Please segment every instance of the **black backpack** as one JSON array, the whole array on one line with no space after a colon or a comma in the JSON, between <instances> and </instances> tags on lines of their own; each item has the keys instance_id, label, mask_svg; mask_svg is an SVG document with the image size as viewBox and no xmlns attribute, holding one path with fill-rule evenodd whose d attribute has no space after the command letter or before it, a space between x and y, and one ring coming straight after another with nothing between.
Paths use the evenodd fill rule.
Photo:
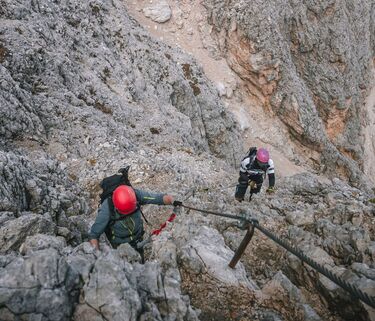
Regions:
<instances>
[{"instance_id":1,"label":"black backpack","mask_svg":"<svg viewBox=\"0 0 375 321\"><path fill-rule=\"evenodd\" d=\"M244 160L246 158L251 157L251 158L255 156L257 152L257 148L255 147L250 147L246 155L242 160Z\"/></svg>"},{"instance_id":2,"label":"black backpack","mask_svg":"<svg viewBox=\"0 0 375 321\"><path fill-rule=\"evenodd\" d=\"M124 168L119 169L118 173L121 173L121 175L117 174L104 178L100 183L100 187L102 188L102 192L100 196L100 206L104 201L104 200L111 196L113 192L118 186L123 185L132 186L130 182L128 177L128 173L130 168L130 164Z\"/></svg>"}]
</instances>

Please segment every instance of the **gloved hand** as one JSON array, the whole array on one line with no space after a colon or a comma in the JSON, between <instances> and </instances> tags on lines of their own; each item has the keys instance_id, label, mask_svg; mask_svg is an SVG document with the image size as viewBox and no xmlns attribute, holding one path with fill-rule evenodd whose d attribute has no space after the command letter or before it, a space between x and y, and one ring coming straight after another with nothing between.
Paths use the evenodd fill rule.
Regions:
<instances>
[{"instance_id":1,"label":"gloved hand","mask_svg":"<svg viewBox=\"0 0 375 321\"><path fill-rule=\"evenodd\" d=\"M255 181L253 181L249 180L248 184L250 187L250 189L257 189L257 185Z\"/></svg>"},{"instance_id":2,"label":"gloved hand","mask_svg":"<svg viewBox=\"0 0 375 321\"><path fill-rule=\"evenodd\" d=\"M180 201L175 200L173 203L173 206L182 206L182 202Z\"/></svg>"},{"instance_id":3,"label":"gloved hand","mask_svg":"<svg viewBox=\"0 0 375 321\"><path fill-rule=\"evenodd\" d=\"M268 187L266 191L268 194L271 194L275 192L275 188L273 187Z\"/></svg>"}]
</instances>

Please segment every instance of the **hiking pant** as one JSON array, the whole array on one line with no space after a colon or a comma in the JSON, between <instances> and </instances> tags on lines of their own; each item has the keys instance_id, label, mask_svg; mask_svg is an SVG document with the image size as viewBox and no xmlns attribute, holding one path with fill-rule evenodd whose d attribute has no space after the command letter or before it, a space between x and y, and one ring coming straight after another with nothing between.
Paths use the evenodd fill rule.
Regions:
<instances>
[{"instance_id":1,"label":"hiking pant","mask_svg":"<svg viewBox=\"0 0 375 321\"><path fill-rule=\"evenodd\" d=\"M261 189L263 181L263 175L249 175L245 173L241 172L238 180L239 184L237 184L235 194L235 198L239 200L243 200L250 181L252 181L256 183L256 187L252 188L251 187L250 193L253 194L259 193Z\"/></svg>"}]
</instances>

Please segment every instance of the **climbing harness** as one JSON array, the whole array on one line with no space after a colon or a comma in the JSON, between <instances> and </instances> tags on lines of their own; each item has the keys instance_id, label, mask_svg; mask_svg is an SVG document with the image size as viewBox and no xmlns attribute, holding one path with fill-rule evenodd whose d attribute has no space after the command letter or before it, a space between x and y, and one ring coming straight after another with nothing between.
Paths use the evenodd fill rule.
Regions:
<instances>
[{"instance_id":1,"label":"climbing harness","mask_svg":"<svg viewBox=\"0 0 375 321\"><path fill-rule=\"evenodd\" d=\"M176 212L176 208L175 207L172 213L168 219L162 224L161 225L159 228L160 229L156 229L151 232L151 235L159 235L166 226L167 226L168 222L172 222L176 217L178 215L174 212Z\"/></svg>"},{"instance_id":2,"label":"climbing harness","mask_svg":"<svg viewBox=\"0 0 375 321\"><path fill-rule=\"evenodd\" d=\"M300 250L287 241L283 240L259 224L258 220L230 214L228 214L191 207L183 204L181 206L187 209L223 217L239 220L243 222L247 225L247 232L235 253L229 265L231 268L235 268L236 265L254 234L255 227L256 228L268 237L307 264L339 286L354 296L375 309L375 297L369 295L352 284L349 283L330 271L330 270L321 265L310 258Z\"/></svg>"}]
</instances>

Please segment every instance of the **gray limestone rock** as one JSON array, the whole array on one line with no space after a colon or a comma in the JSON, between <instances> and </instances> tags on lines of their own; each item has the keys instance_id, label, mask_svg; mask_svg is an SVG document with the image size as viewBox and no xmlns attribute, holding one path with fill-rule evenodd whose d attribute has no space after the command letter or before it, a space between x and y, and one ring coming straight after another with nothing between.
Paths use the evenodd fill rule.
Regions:
<instances>
[{"instance_id":1,"label":"gray limestone rock","mask_svg":"<svg viewBox=\"0 0 375 321\"><path fill-rule=\"evenodd\" d=\"M23 255L27 254L31 255L33 251L44 250L42 249L52 248L58 251L62 249L66 246L66 242L64 238L52 236L44 234L36 234L31 236L27 236L25 242L21 245L20 249L20 253Z\"/></svg>"},{"instance_id":2,"label":"gray limestone rock","mask_svg":"<svg viewBox=\"0 0 375 321\"><path fill-rule=\"evenodd\" d=\"M305 210L299 210L291 212L290 212L286 215L286 219L290 224L298 226L306 226L313 225L314 223L314 213L311 209L307 209Z\"/></svg>"},{"instance_id":3,"label":"gray limestone rock","mask_svg":"<svg viewBox=\"0 0 375 321\"><path fill-rule=\"evenodd\" d=\"M141 260L141 257L139 253L132 247L128 244L121 244L117 249L119 256L130 263L139 262L140 264Z\"/></svg>"},{"instance_id":4,"label":"gray limestone rock","mask_svg":"<svg viewBox=\"0 0 375 321\"><path fill-rule=\"evenodd\" d=\"M34 214L28 213L17 218L6 222L0 227L0 253L4 254L12 250L18 250L18 249L27 237L36 234L41 233L53 235L55 231L55 224L49 220L45 219L43 216Z\"/></svg>"},{"instance_id":5,"label":"gray limestone rock","mask_svg":"<svg viewBox=\"0 0 375 321\"><path fill-rule=\"evenodd\" d=\"M191 307L189 298L183 295L180 286L181 278L175 262L173 264L165 262L162 267L158 262L149 262L144 265L135 262L131 265L124 255L128 245L120 247L120 251L103 248L101 252L95 251L89 243L85 243L73 249L61 248L58 244L63 245L60 239L50 237L51 245L59 248L59 250L51 248L38 250L37 247L42 248L47 244L41 244L49 238L38 235L28 239L27 243L29 247L33 244L33 252L28 247L27 256L12 256L0 257L0 290L1 318L4 314L9 320L14 320L21 315L29 321L40 316L42 321L53 320L78 320L82 321L103 320L133 320L146 319L159 320L187 320L194 321L198 320L196 311ZM38 240L43 241L39 244L34 244Z\"/></svg>"},{"instance_id":6,"label":"gray limestone rock","mask_svg":"<svg viewBox=\"0 0 375 321\"><path fill-rule=\"evenodd\" d=\"M180 230L185 227L179 227L179 238L178 242L182 242L179 247L180 255L184 260L182 261L183 265L182 267L189 271L191 266L193 269L192 273L207 273L222 283L228 286L243 286L253 290L258 288L256 284L247 276L243 267L240 263L235 270L228 267L228 263L229 263L234 254L233 251L226 247L224 241L223 237L219 234L217 230L204 226L198 228L194 236L187 234L189 230ZM187 223L191 228L194 223L193 222Z\"/></svg>"},{"instance_id":7,"label":"gray limestone rock","mask_svg":"<svg viewBox=\"0 0 375 321\"><path fill-rule=\"evenodd\" d=\"M8 309L8 315L15 317L22 314L27 319L32 320L37 319L38 314L42 318L39 320L69 320L73 310L73 304L77 299L79 291L77 291L79 281L78 274L74 272L56 250L52 249L48 249L34 252L32 256L15 258L5 266L0 268L0 305Z\"/></svg>"},{"instance_id":8,"label":"gray limestone rock","mask_svg":"<svg viewBox=\"0 0 375 321\"><path fill-rule=\"evenodd\" d=\"M315 310L308 304L307 304L304 296L301 292L282 272L278 272L262 289L262 293L268 297L272 300L278 302L287 302L292 303L295 308L300 311L303 316L302 320L309 321L315 321L322 320ZM283 295L288 298L287 300L283 299Z\"/></svg>"},{"instance_id":9,"label":"gray limestone rock","mask_svg":"<svg viewBox=\"0 0 375 321\"><path fill-rule=\"evenodd\" d=\"M122 320L125 318L131 320L136 320L140 319L149 320L150 318L156 320L182 320L186 318L189 320L197 320L194 310L190 306L189 301L183 298L180 287L180 276L178 270L174 268L170 269L163 269L158 262L148 262L143 265L136 263L132 265L124 259L123 252L128 247L122 246L121 252L111 250L106 254L99 256L90 272L90 276L87 283L83 286L84 299L80 304L75 311L74 318L77 320L89 321L91 317L115 320Z\"/></svg>"},{"instance_id":10,"label":"gray limestone rock","mask_svg":"<svg viewBox=\"0 0 375 321\"><path fill-rule=\"evenodd\" d=\"M27 235L31 235L35 233L42 232L50 234L67 229L59 235L65 236L67 241L76 244L82 240L82 234L80 230L68 216L88 213L87 201L81 197L86 194L67 178L62 168L57 161L53 161L45 153L39 153L36 159L36 155L22 156L18 153L0 151L0 170L4 173L0 177L0 210L6 211L19 212L30 211L33 215L38 214L42 214L38 219L35 215L32 220L28 220L19 218L12 223L9 219L18 217L19 215L2 214L0 220L7 223L2 227L16 225L20 222L19 226L15 227L20 232L25 230L25 235L16 233L12 236L12 240L20 239L15 246L19 246L23 241ZM40 227L34 227L36 220L43 222L36 224ZM8 247L4 247L4 251L10 250ZM8 233L16 231L7 232L3 229L3 233ZM57 225L57 227L52 228L51 225ZM87 237L87 230L83 235Z\"/></svg>"},{"instance_id":11,"label":"gray limestone rock","mask_svg":"<svg viewBox=\"0 0 375 321\"><path fill-rule=\"evenodd\" d=\"M156 22L161 23L163 23L167 21L171 18L172 12L170 7L166 1L162 1L154 3L152 5L147 7L142 10L145 16Z\"/></svg>"},{"instance_id":12,"label":"gray limestone rock","mask_svg":"<svg viewBox=\"0 0 375 321\"><path fill-rule=\"evenodd\" d=\"M2 105L3 137L14 138L20 135L22 141L28 139L28 132L32 132L36 147L46 150L52 156L71 165L71 177L80 175L80 169L90 172L86 165L103 169L109 164L100 157L103 153L107 155L106 160L113 160L119 157L128 158L131 151L136 151L152 140L157 147L191 148L195 152L212 151L220 157L233 161L233 154L239 155L238 127L217 96L214 86L208 82L201 69L191 57L150 37L136 22L129 17L123 4L117 1L113 3L99 2L56 5L47 1L40 3L41 10L26 3L23 7L27 15L19 15L17 9L7 2L3 4L4 19L16 19L17 27L3 23L1 31L8 36L2 40L7 53L1 67L6 79L1 84ZM12 101L17 102L19 111L13 119L9 112ZM61 30L65 30L66 39Z\"/></svg>"}]
</instances>

